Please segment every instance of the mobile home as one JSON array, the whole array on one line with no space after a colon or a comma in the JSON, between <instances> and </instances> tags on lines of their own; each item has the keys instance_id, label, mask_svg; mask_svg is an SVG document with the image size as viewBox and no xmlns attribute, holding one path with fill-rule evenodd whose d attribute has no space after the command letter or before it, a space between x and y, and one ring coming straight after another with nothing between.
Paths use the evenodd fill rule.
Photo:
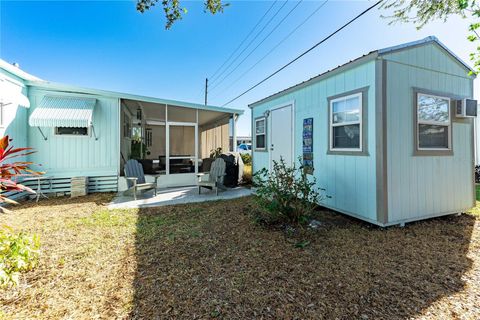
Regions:
<instances>
[{"instance_id":1,"label":"mobile home","mask_svg":"<svg viewBox=\"0 0 480 320\"><path fill-rule=\"evenodd\" d=\"M221 147L223 151L235 150L230 144L231 135L235 139L237 118L244 112L240 110L101 90L82 88L48 82L27 74L16 66L0 60L0 134L11 136L16 147L32 147L36 152L24 159L35 163L34 168L45 172L45 179L51 192L69 192L71 177L88 177L88 192L121 190L126 187L121 178L124 163L130 158L139 159L148 173L160 173L159 187L191 185L196 184L196 173L204 171L203 159L208 158L211 150Z\"/></svg>"},{"instance_id":2,"label":"mobile home","mask_svg":"<svg viewBox=\"0 0 480 320\"><path fill-rule=\"evenodd\" d=\"M288 163L293 163L300 155L307 170L316 178L318 185L327 191L321 205L381 226L385 226L461 212L475 205L474 164L474 121L476 114L476 101L472 100L474 76L468 73L472 70L435 37L429 37L421 40L375 51L308 80L251 104L253 136L253 171L271 167L272 162L282 158Z\"/></svg>"}]
</instances>

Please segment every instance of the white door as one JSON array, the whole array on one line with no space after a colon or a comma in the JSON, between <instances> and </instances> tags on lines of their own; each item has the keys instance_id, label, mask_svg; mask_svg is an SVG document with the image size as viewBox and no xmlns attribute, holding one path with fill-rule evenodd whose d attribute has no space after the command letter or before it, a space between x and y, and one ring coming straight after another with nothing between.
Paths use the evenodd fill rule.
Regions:
<instances>
[{"instance_id":1,"label":"white door","mask_svg":"<svg viewBox=\"0 0 480 320\"><path fill-rule=\"evenodd\" d=\"M292 105L289 105L279 108L271 110L270 121L270 143L271 165L272 167L273 161L279 162L282 157L288 166L293 165L293 128Z\"/></svg>"}]
</instances>

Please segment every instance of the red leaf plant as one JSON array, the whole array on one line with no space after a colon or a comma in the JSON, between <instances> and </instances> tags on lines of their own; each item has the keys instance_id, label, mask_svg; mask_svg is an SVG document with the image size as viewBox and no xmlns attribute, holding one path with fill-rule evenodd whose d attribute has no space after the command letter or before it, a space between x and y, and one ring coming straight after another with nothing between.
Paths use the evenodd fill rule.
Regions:
<instances>
[{"instance_id":1,"label":"red leaf plant","mask_svg":"<svg viewBox=\"0 0 480 320\"><path fill-rule=\"evenodd\" d=\"M34 176L44 174L41 172L37 172L28 168L33 162L19 161L9 161L12 159L19 157L26 156L33 153L32 148L15 148L10 144L11 140L8 135L0 138L0 212L10 212L2 206L2 204L16 204L18 203L4 196L4 192L15 191L24 191L35 194L35 191L28 187L18 183L19 178L22 178L30 176Z\"/></svg>"}]
</instances>

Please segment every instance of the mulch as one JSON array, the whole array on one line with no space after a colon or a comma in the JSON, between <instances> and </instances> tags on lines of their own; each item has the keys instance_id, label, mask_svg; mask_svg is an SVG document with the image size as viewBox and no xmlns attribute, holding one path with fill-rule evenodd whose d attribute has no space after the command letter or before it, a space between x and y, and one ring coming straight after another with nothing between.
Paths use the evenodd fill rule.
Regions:
<instances>
[{"instance_id":1,"label":"mulch","mask_svg":"<svg viewBox=\"0 0 480 320\"><path fill-rule=\"evenodd\" d=\"M61 198L41 201L38 206L31 203L18 207L14 213L1 216L1 222L40 235L42 246L41 262L37 269L24 275L20 287L0 292L0 318L43 319L359 319L480 319L480 216L471 214L433 219L409 224L404 228L379 228L333 212L319 211L316 218L324 224L316 230L305 228L288 237L282 230L266 228L253 222L252 215L258 209L251 198L135 210L106 211L105 206L112 196L103 194L77 199Z\"/></svg>"}]
</instances>

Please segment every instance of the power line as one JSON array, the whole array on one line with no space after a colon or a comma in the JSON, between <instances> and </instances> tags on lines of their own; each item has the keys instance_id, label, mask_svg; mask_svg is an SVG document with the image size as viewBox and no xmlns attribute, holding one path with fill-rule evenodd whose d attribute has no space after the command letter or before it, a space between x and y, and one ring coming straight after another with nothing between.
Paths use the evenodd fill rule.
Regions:
<instances>
[{"instance_id":1,"label":"power line","mask_svg":"<svg viewBox=\"0 0 480 320\"><path fill-rule=\"evenodd\" d=\"M223 67L232 57L237 50L241 47L254 31L260 24L267 15L271 10L275 4L278 0L277 0L272 3L272 4L268 9L263 15L257 23L251 30L247 35L241 42L238 46L223 63L214 73L211 77L213 81L213 79L215 76Z\"/></svg>"},{"instance_id":2,"label":"power line","mask_svg":"<svg viewBox=\"0 0 480 320\"><path fill-rule=\"evenodd\" d=\"M224 92L228 90L229 89L254 68L268 56L274 51L292 35L300 28L324 6L329 0L326 0L320 4L317 8L296 27L286 36L279 42L268 52L254 64L237 78L227 87L223 90Z\"/></svg>"},{"instance_id":3,"label":"power line","mask_svg":"<svg viewBox=\"0 0 480 320\"><path fill-rule=\"evenodd\" d=\"M329 35L320 41L286 64L262 80L253 86L243 92L239 95L222 105L222 107L227 105L241 97L252 90L271 78L295 62L307 54L326 41L345 28L352 23L371 10L380 4L384 0L379 0L373 5L366 9L355 17L346 23Z\"/></svg>"},{"instance_id":4,"label":"power line","mask_svg":"<svg viewBox=\"0 0 480 320\"><path fill-rule=\"evenodd\" d=\"M211 91L223 83L224 80L229 77L232 73L236 71L241 64L249 57L257 49L264 43L267 38L271 36L276 29L284 22L297 7L301 4L303 0L301 0L297 2L297 3L275 26L257 45L257 46L252 49L233 69L220 80L220 82L215 85L211 90Z\"/></svg>"},{"instance_id":5,"label":"power line","mask_svg":"<svg viewBox=\"0 0 480 320\"><path fill-rule=\"evenodd\" d=\"M216 79L212 79L211 84L217 79L223 75L238 58L243 54L258 37L268 26L288 2L288 0L286 0L280 7L255 36L251 40L247 45L228 65L217 77Z\"/></svg>"}]
</instances>

